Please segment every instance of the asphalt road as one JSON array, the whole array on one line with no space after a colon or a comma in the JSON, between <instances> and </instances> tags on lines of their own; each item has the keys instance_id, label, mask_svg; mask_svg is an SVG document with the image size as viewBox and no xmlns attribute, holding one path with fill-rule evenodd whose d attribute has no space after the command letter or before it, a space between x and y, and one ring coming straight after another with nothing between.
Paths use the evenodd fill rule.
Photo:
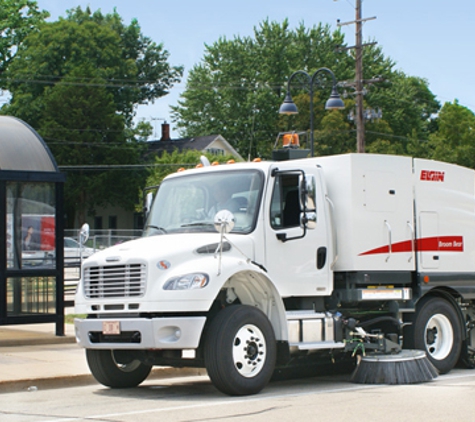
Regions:
<instances>
[{"instance_id":1,"label":"asphalt road","mask_svg":"<svg viewBox=\"0 0 475 422\"><path fill-rule=\"evenodd\" d=\"M125 390L111 390L99 385L46 390L33 390L16 393L0 393L0 420L7 422L65 422L86 421L109 422L156 421L179 422L224 421L236 422L271 421L382 421L386 422L419 421L475 421L475 371L458 369L431 382L417 385L383 386L353 384L348 382L348 375L326 376L273 382L259 395L244 397L228 397L218 392L206 376L154 380L146 381L141 387Z\"/></svg>"}]
</instances>

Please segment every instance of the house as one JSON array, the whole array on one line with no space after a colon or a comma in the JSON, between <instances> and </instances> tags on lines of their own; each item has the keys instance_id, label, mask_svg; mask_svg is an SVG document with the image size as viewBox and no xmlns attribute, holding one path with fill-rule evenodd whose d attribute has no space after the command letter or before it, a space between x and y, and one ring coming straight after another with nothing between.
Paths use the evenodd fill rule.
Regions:
<instances>
[{"instance_id":1,"label":"house","mask_svg":"<svg viewBox=\"0 0 475 422\"><path fill-rule=\"evenodd\" d=\"M161 155L164 151L171 153L175 150L181 151L192 150L196 150L210 153L216 155L231 155L235 157L237 161L244 161L235 149L220 135L209 135L190 138L170 139L170 126L166 122L162 124L162 132L160 140L153 140L147 142L148 149L144 157L145 161L150 161L154 155ZM109 206L104 208L97 208L95 216L88 216L86 221L95 233L103 233L110 238L111 234L122 232L127 234L129 230L131 235L135 235L137 231L141 229L143 224L142 214L137 212L128 211L116 206ZM83 222L78 222L78 226L81 226Z\"/></svg>"},{"instance_id":2,"label":"house","mask_svg":"<svg viewBox=\"0 0 475 422\"><path fill-rule=\"evenodd\" d=\"M147 141L148 149L147 156L158 154L161 155L164 151L171 153L175 150L181 151L192 150L196 150L209 153L216 155L231 155L235 157L237 161L245 161L238 153L221 135L211 135L188 138L183 138L172 140L170 137L170 131L169 124L165 122L162 125L162 135L160 140Z\"/></svg>"}]
</instances>

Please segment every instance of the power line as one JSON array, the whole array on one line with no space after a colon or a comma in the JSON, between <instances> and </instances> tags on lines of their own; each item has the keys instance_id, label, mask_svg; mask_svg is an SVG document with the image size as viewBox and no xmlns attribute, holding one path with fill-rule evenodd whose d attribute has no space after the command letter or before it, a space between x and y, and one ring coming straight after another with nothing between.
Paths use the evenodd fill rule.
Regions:
<instances>
[{"instance_id":1,"label":"power line","mask_svg":"<svg viewBox=\"0 0 475 422\"><path fill-rule=\"evenodd\" d=\"M0 78L0 81L3 81L13 83L30 83L52 85L60 84L63 85L97 87L102 87L123 88L147 85L153 85L157 84L162 85L166 85L156 80L124 79L119 79L113 78L109 79L97 77L98 78L72 77L68 76L38 75L25 75L23 78L17 77L12 78L8 77L4 77ZM106 81L104 82L98 82L100 81Z\"/></svg>"},{"instance_id":2,"label":"power line","mask_svg":"<svg viewBox=\"0 0 475 422\"><path fill-rule=\"evenodd\" d=\"M51 142L49 141L52 138L43 137L44 140L49 140L47 142L48 146L55 145L68 146L72 146L76 145L81 146L95 147L104 148L102 147L114 148L118 147L131 149L145 145L145 141L137 141L137 143L129 146L126 142L122 143L111 143L109 142L105 143L100 141L94 142L76 142L72 141L60 140L56 139L55 141Z\"/></svg>"},{"instance_id":3,"label":"power line","mask_svg":"<svg viewBox=\"0 0 475 422\"><path fill-rule=\"evenodd\" d=\"M157 84L155 83L157 82L144 80L145 81L134 81L122 80L129 83L112 83L116 80L108 80L112 82L78 82L58 80L40 80L37 75L37 79L17 78L0 78L0 81L4 81L14 83L23 83L49 85L59 85L93 87L106 87L119 89L124 88L135 88L134 83L138 87L145 85ZM189 89L207 90L220 89L247 90L264 89L268 89L272 90L282 88L285 84L284 80L281 84L270 84L264 81L260 82L254 81L252 79L242 82L233 84L228 82L214 82L211 84L202 84L198 85L187 83L186 84L180 83L173 84L173 87L185 86Z\"/></svg>"},{"instance_id":4,"label":"power line","mask_svg":"<svg viewBox=\"0 0 475 422\"><path fill-rule=\"evenodd\" d=\"M188 163L172 163L168 164L154 163L145 163L143 164L128 164L106 165L74 165L66 166L59 165L58 168L64 171L80 171L84 170L95 171L111 170L116 169L135 169L139 168L170 167L195 167L196 163L192 164Z\"/></svg>"}]
</instances>

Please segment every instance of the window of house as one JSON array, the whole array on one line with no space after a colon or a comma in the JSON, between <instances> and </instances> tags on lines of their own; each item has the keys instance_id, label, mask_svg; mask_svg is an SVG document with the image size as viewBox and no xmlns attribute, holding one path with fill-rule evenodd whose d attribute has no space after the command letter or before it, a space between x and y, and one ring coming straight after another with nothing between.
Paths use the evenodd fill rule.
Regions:
<instances>
[{"instance_id":1,"label":"window of house","mask_svg":"<svg viewBox=\"0 0 475 422\"><path fill-rule=\"evenodd\" d=\"M102 216L98 216L94 217L94 229L97 230L102 230L103 228L103 221Z\"/></svg>"},{"instance_id":2,"label":"window of house","mask_svg":"<svg viewBox=\"0 0 475 422\"><path fill-rule=\"evenodd\" d=\"M215 148L210 148L206 150L206 151L214 155L225 155L225 151L223 149Z\"/></svg>"},{"instance_id":3,"label":"window of house","mask_svg":"<svg viewBox=\"0 0 475 422\"><path fill-rule=\"evenodd\" d=\"M109 216L109 229L117 229L117 216Z\"/></svg>"},{"instance_id":4,"label":"window of house","mask_svg":"<svg viewBox=\"0 0 475 422\"><path fill-rule=\"evenodd\" d=\"M142 230L144 226L144 217L143 213L139 213L138 212L134 213L134 230Z\"/></svg>"}]
</instances>

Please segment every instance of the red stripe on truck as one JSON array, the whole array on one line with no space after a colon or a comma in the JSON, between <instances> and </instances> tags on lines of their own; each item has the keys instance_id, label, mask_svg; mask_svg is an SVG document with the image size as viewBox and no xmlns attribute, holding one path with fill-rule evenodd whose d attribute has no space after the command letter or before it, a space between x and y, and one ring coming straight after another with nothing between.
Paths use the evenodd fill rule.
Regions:
<instances>
[{"instance_id":1,"label":"red stripe on truck","mask_svg":"<svg viewBox=\"0 0 475 422\"><path fill-rule=\"evenodd\" d=\"M397 253L412 252L413 250L417 252L442 251L443 252L463 252L464 248L463 241L463 236L437 236L435 237L431 237L416 239L414 242L415 244L413 248L413 242L409 240L398 242L391 245L391 253ZM363 256L381 254L386 254L390 253L390 248L388 244L380 247L360 253L359 256Z\"/></svg>"}]
</instances>

